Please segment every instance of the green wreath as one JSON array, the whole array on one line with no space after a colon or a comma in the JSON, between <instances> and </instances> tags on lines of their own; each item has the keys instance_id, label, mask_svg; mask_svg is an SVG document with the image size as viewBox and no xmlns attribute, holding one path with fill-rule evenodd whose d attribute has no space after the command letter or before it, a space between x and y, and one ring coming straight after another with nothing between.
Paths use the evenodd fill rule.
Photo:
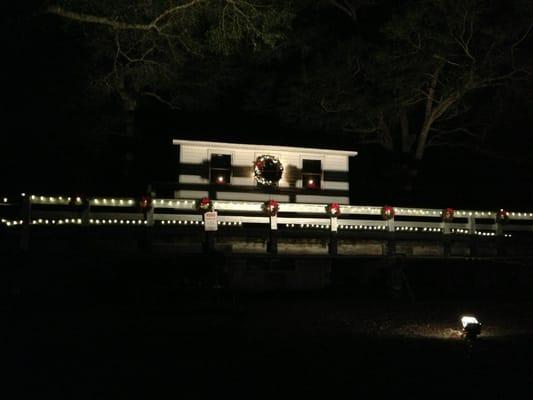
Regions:
<instances>
[{"instance_id":1,"label":"green wreath","mask_svg":"<svg viewBox=\"0 0 533 400\"><path fill-rule=\"evenodd\" d=\"M277 184L281 178L283 173L284 168L282 164L277 157L270 155L263 155L258 157L254 163L254 177L258 183L267 186L271 186Z\"/></svg>"}]
</instances>

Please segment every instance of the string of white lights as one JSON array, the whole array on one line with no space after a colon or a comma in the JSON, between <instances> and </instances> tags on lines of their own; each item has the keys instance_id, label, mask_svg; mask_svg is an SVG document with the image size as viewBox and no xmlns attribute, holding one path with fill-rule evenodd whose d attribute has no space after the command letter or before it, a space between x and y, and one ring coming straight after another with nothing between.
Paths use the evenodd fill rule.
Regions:
<instances>
[{"instance_id":1,"label":"string of white lights","mask_svg":"<svg viewBox=\"0 0 533 400\"><path fill-rule=\"evenodd\" d=\"M72 197L70 196L52 196L36 195L34 194L30 196L32 204L83 204L84 200L81 196ZM91 206L135 206L136 200L131 198L94 197L86 200ZM416 216L440 218L443 210L435 209L409 208L400 207L394 207L395 216ZM156 198L151 201L154 207L175 208L190 208L196 206L196 200L178 199L160 199ZM327 205L314 204L286 203L288 204L280 203L280 212L288 211L293 212L297 211L317 213L321 212ZM340 205L341 214L358 215L356 214L369 215L380 214L382 208L377 206L368 206ZM226 209L229 210L244 206L251 210L261 210L262 202L248 202L214 201L214 208L222 211ZM491 219L495 219L498 211L462 210L454 210L454 217L474 217ZM513 211L508 211L509 218L524 218L528 219L533 218L533 212ZM8 203L8 198L3 196L2 201ZM21 197L25 197L26 193L21 193Z\"/></svg>"}]
</instances>

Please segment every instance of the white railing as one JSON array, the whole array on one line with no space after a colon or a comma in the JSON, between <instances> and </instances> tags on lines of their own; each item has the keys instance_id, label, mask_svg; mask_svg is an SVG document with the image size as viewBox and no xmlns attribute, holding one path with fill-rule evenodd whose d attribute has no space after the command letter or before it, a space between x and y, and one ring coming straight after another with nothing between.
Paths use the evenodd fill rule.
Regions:
<instances>
[{"instance_id":1,"label":"white railing","mask_svg":"<svg viewBox=\"0 0 533 400\"><path fill-rule=\"evenodd\" d=\"M326 213L326 204L279 203L279 209L275 226L290 229L314 229L348 231L372 231L414 233L437 233L457 235L477 235L482 237L499 236L510 236L516 232L533 232L533 212L517 211L508 211L505 225L497 220L497 210L454 210L454 218L452 222L445 222L441 220L442 209L404 207L394 207L395 218L388 220L381 219L382 206L340 205L341 216L335 221ZM203 225L202 215L197 211L197 201L188 199L155 198L151 200L151 206L143 210L139 208L139 200L132 197L92 197L86 200L79 197L39 195L22 195L16 199L0 196L0 211L1 223L9 228L24 225L84 225L99 226L118 225L141 226L182 225ZM264 202L213 200L213 209L218 212L218 223L220 227L248 224L272 224L271 218L264 213ZM13 211L17 211L17 206L20 211L15 217Z\"/></svg>"}]
</instances>

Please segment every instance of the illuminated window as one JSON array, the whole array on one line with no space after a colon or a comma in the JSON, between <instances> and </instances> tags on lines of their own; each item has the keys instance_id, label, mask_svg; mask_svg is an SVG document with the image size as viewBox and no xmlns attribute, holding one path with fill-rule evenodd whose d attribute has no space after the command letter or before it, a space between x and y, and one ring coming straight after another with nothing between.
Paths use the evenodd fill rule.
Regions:
<instances>
[{"instance_id":1,"label":"illuminated window","mask_svg":"<svg viewBox=\"0 0 533 400\"><path fill-rule=\"evenodd\" d=\"M223 185L224 184L229 184L231 180L231 156L223 154L211 154L210 171L210 183L215 184Z\"/></svg>"},{"instance_id":2,"label":"illuminated window","mask_svg":"<svg viewBox=\"0 0 533 400\"><path fill-rule=\"evenodd\" d=\"M319 160L303 160L302 171L302 182L303 188L308 189L315 190L320 189L321 185L322 174L321 161Z\"/></svg>"}]
</instances>

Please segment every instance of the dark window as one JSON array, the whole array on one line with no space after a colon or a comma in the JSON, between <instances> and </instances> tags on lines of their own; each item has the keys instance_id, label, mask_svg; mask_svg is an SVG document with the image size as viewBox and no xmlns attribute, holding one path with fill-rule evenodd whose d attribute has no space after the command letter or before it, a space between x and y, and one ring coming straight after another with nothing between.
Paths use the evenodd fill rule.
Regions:
<instances>
[{"instance_id":1,"label":"dark window","mask_svg":"<svg viewBox=\"0 0 533 400\"><path fill-rule=\"evenodd\" d=\"M231 156L223 154L211 154L210 171L210 182L214 184L229 184L231 179Z\"/></svg>"},{"instance_id":2,"label":"dark window","mask_svg":"<svg viewBox=\"0 0 533 400\"><path fill-rule=\"evenodd\" d=\"M322 173L321 160L303 160L302 171L302 183L304 188L313 190L320 189L321 185Z\"/></svg>"}]
</instances>

